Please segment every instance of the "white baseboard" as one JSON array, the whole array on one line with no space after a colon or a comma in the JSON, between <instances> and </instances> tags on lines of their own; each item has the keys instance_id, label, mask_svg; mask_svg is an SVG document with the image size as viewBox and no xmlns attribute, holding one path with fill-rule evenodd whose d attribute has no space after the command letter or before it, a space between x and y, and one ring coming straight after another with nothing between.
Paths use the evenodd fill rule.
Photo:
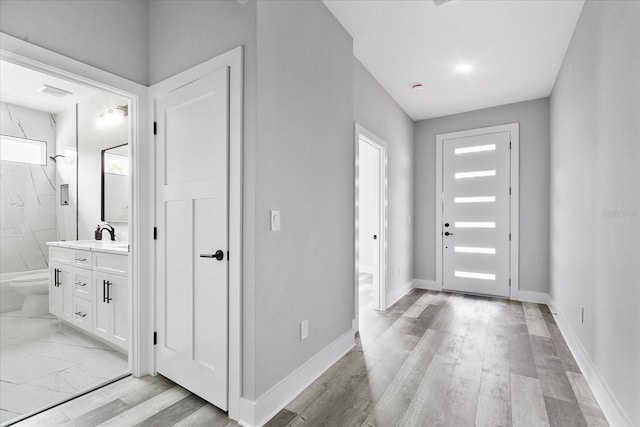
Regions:
<instances>
[{"instance_id":1,"label":"white baseboard","mask_svg":"<svg viewBox=\"0 0 640 427\"><path fill-rule=\"evenodd\" d=\"M413 289L413 285L411 281L399 287L390 293L387 294L385 303L387 308L391 307L394 304Z\"/></svg>"},{"instance_id":2,"label":"white baseboard","mask_svg":"<svg viewBox=\"0 0 640 427\"><path fill-rule=\"evenodd\" d=\"M626 426L630 427L633 426L629 416L625 412L603 379L568 321L555 304L549 298L549 304L552 311L556 313L555 318L559 328L568 346L589 386L608 421L611 426L621 427Z\"/></svg>"},{"instance_id":3,"label":"white baseboard","mask_svg":"<svg viewBox=\"0 0 640 427\"><path fill-rule=\"evenodd\" d=\"M330 367L355 346L354 330L350 330L332 343L279 383L264 394L255 402L242 398L240 400L240 424L247 426L262 426L281 410Z\"/></svg>"},{"instance_id":4,"label":"white baseboard","mask_svg":"<svg viewBox=\"0 0 640 427\"><path fill-rule=\"evenodd\" d=\"M514 290L510 298L510 299L518 301L545 304L550 305L550 300L549 296L547 293L531 291L521 290Z\"/></svg>"},{"instance_id":5,"label":"white baseboard","mask_svg":"<svg viewBox=\"0 0 640 427\"><path fill-rule=\"evenodd\" d=\"M442 286L439 286L435 280L414 279L412 282L412 287L420 289L423 289L437 291L442 291Z\"/></svg>"}]
</instances>

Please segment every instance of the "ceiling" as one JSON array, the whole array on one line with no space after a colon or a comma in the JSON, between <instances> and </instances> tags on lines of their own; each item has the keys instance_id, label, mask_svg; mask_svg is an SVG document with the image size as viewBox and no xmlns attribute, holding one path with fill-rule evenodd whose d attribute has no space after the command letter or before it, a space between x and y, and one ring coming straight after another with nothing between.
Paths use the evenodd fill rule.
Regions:
<instances>
[{"instance_id":1,"label":"ceiling","mask_svg":"<svg viewBox=\"0 0 640 427\"><path fill-rule=\"evenodd\" d=\"M14 64L6 61L0 61L0 101L22 106L50 113L58 113L72 107L78 103L100 93L99 90L77 84ZM45 84L71 92L72 94L60 98L37 91Z\"/></svg>"},{"instance_id":2,"label":"ceiling","mask_svg":"<svg viewBox=\"0 0 640 427\"><path fill-rule=\"evenodd\" d=\"M584 0L500 0L496 1L456 0L436 7L431 0L348 0L322 0L354 39L354 54L413 120L420 120L548 96L553 86L584 3ZM459 73L455 68L464 63L473 68L467 73ZM420 82L424 88L421 92L414 92L410 86Z\"/></svg>"}]
</instances>

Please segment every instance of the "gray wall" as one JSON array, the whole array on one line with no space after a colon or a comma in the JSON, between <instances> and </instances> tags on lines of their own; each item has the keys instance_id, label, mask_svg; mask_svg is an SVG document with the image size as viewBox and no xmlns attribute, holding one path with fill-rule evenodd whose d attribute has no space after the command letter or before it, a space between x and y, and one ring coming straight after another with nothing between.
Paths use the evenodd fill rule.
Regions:
<instances>
[{"instance_id":1,"label":"gray wall","mask_svg":"<svg viewBox=\"0 0 640 427\"><path fill-rule=\"evenodd\" d=\"M588 1L584 7L551 96L551 297L557 309L569 323L599 374L627 414L631 425L640 425L640 309L640 153L640 2ZM580 322L580 307L585 307L585 322Z\"/></svg>"},{"instance_id":2,"label":"gray wall","mask_svg":"<svg viewBox=\"0 0 640 427\"><path fill-rule=\"evenodd\" d=\"M354 193L353 189L354 157L353 132L352 39L320 1L268 1L257 4L257 27L258 101L256 163L256 236L255 291L257 302L255 309L256 346L255 363L255 395L259 397L327 346L350 330L354 306L353 277ZM269 225L269 209L281 209L281 232L270 232ZM309 338L300 341L300 321L309 319Z\"/></svg>"},{"instance_id":3,"label":"gray wall","mask_svg":"<svg viewBox=\"0 0 640 427\"><path fill-rule=\"evenodd\" d=\"M244 398L253 399L255 395L255 318L255 244L256 122L256 2L250 1L242 5L234 0L218 1L163 0L149 2L149 48L150 82L155 83L192 67L240 45L244 46L244 65L243 180L243 331L242 341Z\"/></svg>"},{"instance_id":4,"label":"gray wall","mask_svg":"<svg viewBox=\"0 0 640 427\"><path fill-rule=\"evenodd\" d=\"M413 228L407 218L413 215L413 175L414 135L413 122L357 59L353 58L353 89L354 97L353 116L355 121L385 141L388 145L387 155L388 159L388 222L387 295L391 294L401 286L405 285L413 279Z\"/></svg>"},{"instance_id":5,"label":"gray wall","mask_svg":"<svg viewBox=\"0 0 640 427\"><path fill-rule=\"evenodd\" d=\"M544 98L416 122L415 127L415 205L414 269L416 279L435 280L435 169L436 165L435 152L436 134L516 122L520 123L520 228L519 281L521 290L541 292L547 293L549 280L548 254L549 242L549 98Z\"/></svg>"},{"instance_id":6,"label":"gray wall","mask_svg":"<svg viewBox=\"0 0 640 427\"><path fill-rule=\"evenodd\" d=\"M135 0L102 1L52 0L1 0L0 5L0 31L63 55L142 84L148 84L147 27L147 7L145 1Z\"/></svg>"}]
</instances>

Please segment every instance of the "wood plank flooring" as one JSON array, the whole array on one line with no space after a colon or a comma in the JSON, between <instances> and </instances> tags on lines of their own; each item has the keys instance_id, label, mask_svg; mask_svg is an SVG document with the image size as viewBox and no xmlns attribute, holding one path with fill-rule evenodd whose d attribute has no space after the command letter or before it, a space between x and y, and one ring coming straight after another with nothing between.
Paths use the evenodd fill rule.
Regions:
<instances>
[{"instance_id":1,"label":"wood plank flooring","mask_svg":"<svg viewBox=\"0 0 640 427\"><path fill-rule=\"evenodd\" d=\"M543 305L472 296L414 290L385 312L369 311L362 313L356 347L341 359L290 403L268 423L268 427L295 426L584 426L606 426L607 422L569 350L548 308ZM21 422L16 426L238 426L226 414L161 376L140 378L130 377Z\"/></svg>"}]
</instances>

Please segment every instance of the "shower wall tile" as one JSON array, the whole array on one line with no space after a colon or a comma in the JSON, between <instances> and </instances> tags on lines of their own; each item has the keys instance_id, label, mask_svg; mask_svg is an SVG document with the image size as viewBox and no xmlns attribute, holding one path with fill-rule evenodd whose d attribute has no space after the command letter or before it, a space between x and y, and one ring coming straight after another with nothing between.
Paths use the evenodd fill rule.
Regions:
<instances>
[{"instance_id":1,"label":"shower wall tile","mask_svg":"<svg viewBox=\"0 0 640 427\"><path fill-rule=\"evenodd\" d=\"M49 159L44 166L4 161L0 161L0 251L0 273L7 273L46 268L48 264L48 253L45 241L58 240L56 213L56 163ZM56 155L56 122L55 115L5 103L0 103L0 133L12 136L47 141L47 156Z\"/></svg>"}]
</instances>

